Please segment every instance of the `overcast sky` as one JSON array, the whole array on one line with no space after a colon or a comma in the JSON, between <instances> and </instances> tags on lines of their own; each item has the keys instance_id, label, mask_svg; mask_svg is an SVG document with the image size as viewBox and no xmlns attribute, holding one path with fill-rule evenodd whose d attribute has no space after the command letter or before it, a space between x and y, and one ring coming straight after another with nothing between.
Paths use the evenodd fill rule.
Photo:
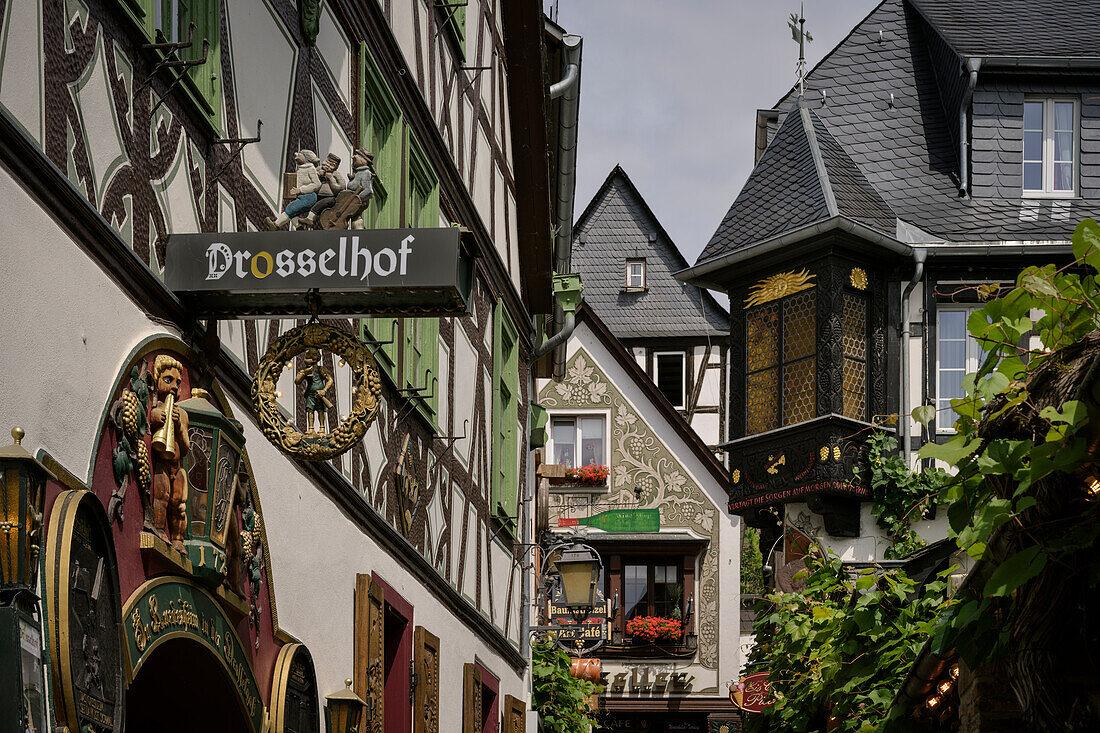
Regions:
<instances>
[{"instance_id":1,"label":"overcast sky","mask_svg":"<svg viewBox=\"0 0 1100 733\"><path fill-rule=\"evenodd\" d=\"M583 36L576 216L580 215L615 163L623 167L686 258L692 265L724 216L751 171L756 108L769 108L795 83L798 49L786 25L790 13L798 11L798 0L558 0L559 22L568 32ZM808 68L821 59L877 4L877 0L809 0L805 3L806 27L815 40L807 46ZM543 0L549 14L555 1Z\"/></svg>"}]
</instances>

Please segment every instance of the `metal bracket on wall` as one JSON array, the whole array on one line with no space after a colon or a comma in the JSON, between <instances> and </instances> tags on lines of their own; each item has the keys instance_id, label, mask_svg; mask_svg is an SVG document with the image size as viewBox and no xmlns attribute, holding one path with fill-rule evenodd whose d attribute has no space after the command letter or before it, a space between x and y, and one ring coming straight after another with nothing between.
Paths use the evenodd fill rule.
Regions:
<instances>
[{"instance_id":1,"label":"metal bracket on wall","mask_svg":"<svg viewBox=\"0 0 1100 733\"><path fill-rule=\"evenodd\" d=\"M189 60L180 59L176 52L189 49L193 46L195 23L191 22L189 26L188 40L184 42L170 42L166 40L159 40L154 43L143 44L142 49L164 52L164 56L153 67L145 80L134 92L131 98L131 102L137 98L138 94L148 87L161 69L180 69L150 112L150 118L166 100L171 91L181 82L189 69L205 64L208 59L210 42L207 38L203 37L203 50L201 58ZM163 32L159 28L156 33L157 39L165 39Z\"/></svg>"},{"instance_id":2,"label":"metal bracket on wall","mask_svg":"<svg viewBox=\"0 0 1100 733\"><path fill-rule=\"evenodd\" d=\"M217 181L225 170L235 159L241 155L245 146L261 141L262 125L262 119L258 119L256 128L257 132L256 137L246 138L218 138L211 141L211 145L237 145L227 160L220 166L216 172L207 183L207 190L211 184Z\"/></svg>"}]
</instances>

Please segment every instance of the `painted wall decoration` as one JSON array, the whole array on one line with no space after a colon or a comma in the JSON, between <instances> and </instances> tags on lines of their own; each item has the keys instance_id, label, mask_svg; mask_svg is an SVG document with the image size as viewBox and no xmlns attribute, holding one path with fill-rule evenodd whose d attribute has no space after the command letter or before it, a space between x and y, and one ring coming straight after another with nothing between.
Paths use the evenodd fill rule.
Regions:
<instances>
[{"instance_id":1,"label":"painted wall decoration","mask_svg":"<svg viewBox=\"0 0 1100 733\"><path fill-rule=\"evenodd\" d=\"M67 725L70 730L97 733L122 731L125 703L125 685L122 672L123 647L120 628L122 614L117 562L109 524L102 506L92 492L69 489L58 495L53 504L47 541L44 603L50 624L50 653L54 684L56 723Z\"/></svg>"},{"instance_id":2,"label":"painted wall decoration","mask_svg":"<svg viewBox=\"0 0 1100 733\"><path fill-rule=\"evenodd\" d=\"M610 479L610 495L601 498L602 502L630 504L636 501L634 487L641 487L640 503L642 507L660 509L661 526L665 528L682 527L711 538L703 558L695 613L698 620L699 660L704 667L716 670L718 662L718 535L716 529L718 510L699 486L690 479L668 449L649 425L644 422L622 394L595 363L591 356L581 349L568 361L565 379L558 383L548 383L539 394L538 403L549 410L579 410L606 409L610 411L612 473Z\"/></svg>"}]
</instances>

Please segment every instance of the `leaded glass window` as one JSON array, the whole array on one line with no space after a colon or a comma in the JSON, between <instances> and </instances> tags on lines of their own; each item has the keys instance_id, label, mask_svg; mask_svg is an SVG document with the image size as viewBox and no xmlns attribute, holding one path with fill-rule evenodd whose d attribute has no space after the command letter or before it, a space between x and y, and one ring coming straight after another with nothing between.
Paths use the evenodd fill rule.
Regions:
<instances>
[{"instance_id":1,"label":"leaded glass window","mask_svg":"<svg viewBox=\"0 0 1100 733\"><path fill-rule=\"evenodd\" d=\"M812 286L795 294L750 308L746 313L746 365L747 371L746 434L753 434L812 419L816 413L816 322L815 303L816 291Z\"/></svg>"},{"instance_id":2,"label":"leaded glass window","mask_svg":"<svg viewBox=\"0 0 1100 733\"><path fill-rule=\"evenodd\" d=\"M843 327L843 377L842 381L843 399L843 414L848 417L860 420L867 420L867 361L868 355L867 322L867 304L865 298L847 291L844 296Z\"/></svg>"}]
</instances>

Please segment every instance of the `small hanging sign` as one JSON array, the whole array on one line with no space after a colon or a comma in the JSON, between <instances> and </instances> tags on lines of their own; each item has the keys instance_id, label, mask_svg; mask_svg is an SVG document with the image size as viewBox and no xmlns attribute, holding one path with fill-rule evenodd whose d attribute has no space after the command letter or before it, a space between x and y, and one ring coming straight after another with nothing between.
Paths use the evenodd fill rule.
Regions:
<instances>
[{"instance_id":1,"label":"small hanging sign","mask_svg":"<svg viewBox=\"0 0 1100 733\"><path fill-rule=\"evenodd\" d=\"M730 686L730 701L744 712L759 713L774 702L773 696L771 692L771 684L768 678L768 672L759 672L742 677L736 684Z\"/></svg>"},{"instance_id":2,"label":"small hanging sign","mask_svg":"<svg viewBox=\"0 0 1100 733\"><path fill-rule=\"evenodd\" d=\"M605 511L590 517L580 518L558 518L558 527L582 525L595 528L610 533L639 533L658 532L660 528L660 513L658 509L620 509Z\"/></svg>"}]
</instances>

